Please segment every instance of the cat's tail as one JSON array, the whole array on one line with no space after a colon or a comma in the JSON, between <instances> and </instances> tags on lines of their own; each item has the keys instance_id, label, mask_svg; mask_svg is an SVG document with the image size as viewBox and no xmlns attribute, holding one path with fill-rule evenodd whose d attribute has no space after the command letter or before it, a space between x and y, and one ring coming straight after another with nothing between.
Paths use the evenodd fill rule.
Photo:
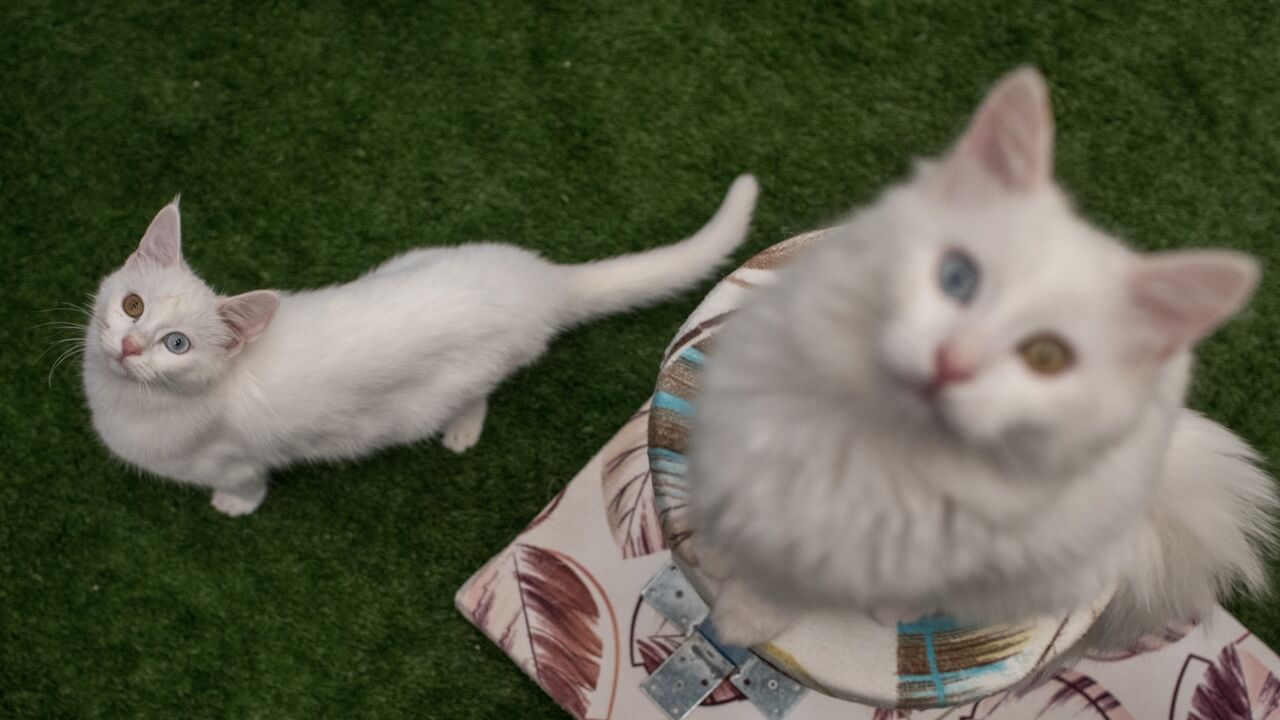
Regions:
<instances>
[{"instance_id":1,"label":"cat's tail","mask_svg":"<svg viewBox=\"0 0 1280 720\"><path fill-rule=\"evenodd\" d=\"M565 267L573 293L566 322L574 323L652 303L692 287L722 264L746 237L758 193L758 182L750 175L742 175L735 180L718 210L708 223L692 236L679 242L651 250Z\"/></svg>"},{"instance_id":2,"label":"cat's tail","mask_svg":"<svg viewBox=\"0 0 1280 720\"><path fill-rule=\"evenodd\" d=\"M1129 645L1141 634L1162 631L1166 625L1206 617L1216 603L1238 585L1255 594L1268 591L1266 554L1276 548L1275 516L1280 505L1274 481L1258 467L1259 455L1232 432L1192 411L1184 409L1175 426L1161 483L1153 507L1138 534L1137 554L1131 570L1085 640L1087 645L1115 649Z\"/></svg>"}]
</instances>

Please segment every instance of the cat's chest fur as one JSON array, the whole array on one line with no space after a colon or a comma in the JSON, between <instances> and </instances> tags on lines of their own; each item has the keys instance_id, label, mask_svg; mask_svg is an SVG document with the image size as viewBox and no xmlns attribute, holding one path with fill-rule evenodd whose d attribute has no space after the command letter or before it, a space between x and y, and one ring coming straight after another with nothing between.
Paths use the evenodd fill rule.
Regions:
<instances>
[{"instance_id":1,"label":"cat's chest fur","mask_svg":"<svg viewBox=\"0 0 1280 720\"><path fill-rule=\"evenodd\" d=\"M85 365L85 388L94 428L105 445L115 454L126 462L153 473L182 480L194 480L190 475L193 457L198 455L216 439L220 424L216 405L208 400L183 398L181 402L176 402L161 390L148 389L115 376L98 362Z\"/></svg>"}]
</instances>

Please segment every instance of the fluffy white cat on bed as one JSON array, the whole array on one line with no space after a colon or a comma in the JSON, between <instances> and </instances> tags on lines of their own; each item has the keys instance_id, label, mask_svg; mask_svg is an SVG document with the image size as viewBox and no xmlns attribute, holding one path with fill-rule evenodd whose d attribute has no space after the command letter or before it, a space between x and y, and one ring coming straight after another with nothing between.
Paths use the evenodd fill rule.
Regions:
<instances>
[{"instance_id":1,"label":"fluffy white cat on bed","mask_svg":"<svg viewBox=\"0 0 1280 720\"><path fill-rule=\"evenodd\" d=\"M748 645L773 638L803 609L821 607L914 614L941 612L972 621L1001 621L1084 606L1118 583L1120 588L1087 642L1114 647L1205 610L1237 580L1256 590L1265 586L1264 544L1277 497L1254 452L1230 431L1183 407L1194 345L1240 309L1259 279L1255 260L1229 251L1135 252L1078 216L1053 179L1053 129L1047 88L1036 71L1023 68L993 89L954 148L856 213L834 238L804 251L726 325L707 363L691 438L690 499L699 550L716 559L728 581L712 616L727 640Z\"/></svg>"},{"instance_id":2,"label":"fluffy white cat on bed","mask_svg":"<svg viewBox=\"0 0 1280 720\"><path fill-rule=\"evenodd\" d=\"M577 323L651 302L691 286L718 266L745 238L758 191L753 177L739 177L711 222L687 240L646 252L573 266L556 265L514 245L484 244L410 251L346 284L303 292L256 291L230 297L219 296L186 265L181 252L178 204L162 208L125 264L101 282L87 331L83 377L95 429L109 449L126 462L161 476L214 489L212 506L233 517L253 512L266 496L268 471L299 461L353 458L390 445L443 434L442 444L458 453L470 448L480 437L489 393L509 374L539 357L555 334Z\"/></svg>"}]
</instances>

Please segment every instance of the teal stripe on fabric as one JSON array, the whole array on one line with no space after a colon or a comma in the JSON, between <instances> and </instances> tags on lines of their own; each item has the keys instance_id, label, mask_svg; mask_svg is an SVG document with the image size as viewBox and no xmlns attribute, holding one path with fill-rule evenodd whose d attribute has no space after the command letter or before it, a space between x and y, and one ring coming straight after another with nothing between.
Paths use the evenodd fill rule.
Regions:
<instances>
[{"instance_id":1,"label":"teal stripe on fabric","mask_svg":"<svg viewBox=\"0 0 1280 720\"><path fill-rule=\"evenodd\" d=\"M659 391L654 394L652 402L653 407L673 412L683 416L690 416L693 414L694 406L683 398L664 391Z\"/></svg>"},{"instance_id":2,"label":"teal stripe on fabric","mask_svg":"<svg viewBox=\"0 0 1280 720\"><path fill-rule=\"evenodd\" d=\"M900 676L900 681L932 682L936 699L940 706L946 704L946 683L954 673L950 672L944 674L939 671L934 640L934 633L960 629L959 623L951 618L938 616L924 618L908 623L898 623L898 635L919 635L923 638L929 675L920 675Z\"/></svg>"},{"instance_id":3,"label":"teal stripe on fabric","mask_svg":"<svg viewBox=\"0 0 1280 720\"><path fill-rule=\"evenodd\" d=\"M702 365L705 360L705 355L699 350L694 347L690 347L681 353L680 357L694 365Z\"/></svg>"},{"instance_id":4,"label":"teal stripe on fabric","mask_svg":"<svg viewBox=\"0 0 1280 720\"><path fill-rule=\"evenodd\" d=\"M651 470L655 472L682 476L685 472L686 462L683 454L663 448L650 448L648 452Z\"/></svg>"},{"instance_id":5,"label":"teal stripe on fabric","mask_svg":"<svg viewBox=\"0 0 1280 720\"><path fill-rule=\"evenodd\" d=\"M940 705L945 704L946 698L946 689L938 667L932 632L925 632L924 637L927 661L934 686L937 700Z\"/></svg>"},{"instance_id":6,"label":"teal stripe on fabric","mask_svg":"<svg viewBox=\"0 0 1280 720\"><path fill-rule=\"evenodd\" d=\"M682 476L685 471L685 466L683 462L678 462L651 458L650 465L652 471L659 473Z\"/></svg>"}]
</instances>

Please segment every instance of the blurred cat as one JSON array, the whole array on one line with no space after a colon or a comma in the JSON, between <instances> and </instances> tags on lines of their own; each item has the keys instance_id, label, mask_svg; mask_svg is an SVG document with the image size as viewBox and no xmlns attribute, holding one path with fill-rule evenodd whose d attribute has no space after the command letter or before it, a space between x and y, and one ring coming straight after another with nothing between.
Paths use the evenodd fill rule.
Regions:
<instances>
[{"instance_id":1,"label":"blurred cat","mask_svg":"<svg viewBox=\"0 0 1280 720\"><path fill-rule=\"evenodd\" d=\"M954 147L853 215L835 238L803 252L725 326L707 363L690 442L690 504L699 553L715 559L726 582L712 616L727 641L751 645L774 638L805 608L842 608L898 617L940 612L973 622L1003 621L1086 606L1120 587L1087 642L1114 647L1209 609L1237 580L1257 591L1266 585L1262 552L1278 502L1271 480L1258 469L1256 453L1229 431L1182 406L1192 363L1190 349L1243 306L1260 276L1254 259L1229 251L1135 252L1078 216L1053 178L1053 129L1047 87L1037 71L1021 68L994 87Z\"/></svg>"},{"instance_id":2,"label":"blurred cat","mask_svg":"<svg viewBox=\"0 0 1280 720\"><path fill-rule=\"evenodd\" d=\"M745 239L758 190L754 179L744 175L736 180L714 218L694 236L671 246L580 265L556 265L527 250L499 243L413 250L387 262L350 283L302 292L255 291L230 297L218 296L186 265L181 254L179 209L176 202L160 210L126 264L100 283L87 332L83 377L95 429L109 449L128 463L164 477L213 489L212 506L231 517L253 512L266 496L268 471L299 461L355 458L382 447L442 434L443 446L462 453L480 439L488 395L511 372L534 361L558 332L584 321L656 301L693 285L717 267Z\"/></svg>"}]
</instances>

